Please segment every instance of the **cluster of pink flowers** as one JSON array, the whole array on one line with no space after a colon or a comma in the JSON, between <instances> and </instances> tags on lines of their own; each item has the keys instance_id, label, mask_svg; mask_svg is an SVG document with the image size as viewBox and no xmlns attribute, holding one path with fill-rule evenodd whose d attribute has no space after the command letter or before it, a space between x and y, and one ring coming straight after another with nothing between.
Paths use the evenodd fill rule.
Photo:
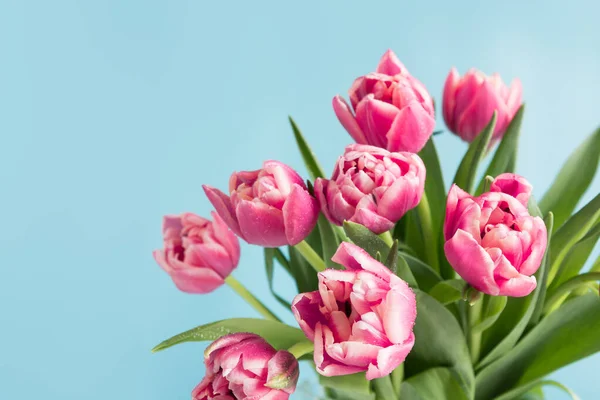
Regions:
<instances>
[{"instance_id":1,"label":"cluster of pink flowers","mask_svg":"<svg viewBox=\"0 0 600 400\"><path fill-rule=\"evenodd\" d=\"M333 98L333 108L342 125L357 143L348 146L338 160L330 179L317 178L312 192L297 172L279 161L266 161L260 170L236 172L230 176L228 194L207 185L203 189L216 211L211 221L190 213L165 217L163 230L164 248L154 252L155 260L171 277L178 288L189 293L207 293L219 287L237 266L241 254L237 236L249 243L266 247L293 246L303 241L315 227L320 211L333 224L341 226L345 220L361 224L377 234L388 232L410 210L418 205L423 195L426 176L425 164L417 154L431 137L435 123L433 101L423 84L413 77L393 52L387 51L374 72L356 79L349 92L350 106L340 95ZM318 372L326 376L344 375L365 371L367 380L387 375L403 362L415 343L416 298L408 284L356 245L343 241L332 260L346 268L341 270L328 269L318 274L318 291L300 294L293 300L292 311L305 335L314 343L314 360ZM534 274L539 267L546 247L546 228L542 220L529 214L527 207L532 185L516 174L502 174L495 179L488 192L475 197L453 185L448 195L444 231L446 257L456 273L475 289L489 295L526 296L537 286ZM212 344L206 351L207 375L193 392L193 399L287 399L294 389L298 375L297 360L288 352L275 350L261 338L252 334L236 334L223 337ZM472 141L497 111L498 120L493 138L500 139L521 104L521 87L518 79L508 89L497 74L489 77L472 69L461 79L453 68L446 82L443 98L443 116L449 129L466 141Z\"/></svg>"}]
</instances>

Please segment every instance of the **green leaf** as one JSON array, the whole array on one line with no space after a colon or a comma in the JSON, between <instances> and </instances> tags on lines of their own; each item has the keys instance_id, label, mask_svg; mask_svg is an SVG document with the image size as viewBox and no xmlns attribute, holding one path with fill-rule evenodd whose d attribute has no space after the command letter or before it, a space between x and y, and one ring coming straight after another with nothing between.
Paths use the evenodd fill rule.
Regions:
<instances>
[{"instance_id":1,"label":"green leaf","mask_svg":"<svg viewBox=\"0 0 600 400\"><path fill-rule=\"evenodd\" d=\"M463 332L457 321L450 311L432 297L420 290L416 290L417 304L417 319L414 327L415 343L405 362L405 379L409 379L432 368L441 367L448 368L451 376L456 382L461 391L465 393L466 398L472 398L474 391L474 378L468 350Z\"/></svg>"},{"instance_id":2,"label":"green leaf","mask_svg":"<svg viewBox=\"0 0 600 400\"><path fill-rule=\"evenodd\" d=\"M378 251L381 255L382 259L387 259L390 249L390 247L381 238L362 225L348 221L344 221L344 230L349 239L355 244L362 248L374 258L375 258Z\"/></svg>"},{"instance_id":3,"label":"green leaf","mask_svg":"<svg viewBox=\"0 0 600 400\"><path fill-rule=\"evenodd\" d=\"M537 283L538 287L536 288L537 294L536 299L531 303L534 310L530 320L528 323L528 329L538 323L542 315L546 298L548 277L549 275L549 262L551 255L551 253L549 249L554 239L552 232L553 231L554 217L553 213L549 212L544 219L544 223L548 232L547 241L547 249L542 260L542 266L536 275Z\"/></svg>"},{"instance_id":4,"label":"green leaf","mask_svg":"<svg viewBox=\"0 0 600 400\"><path fill-rule=\"evenodd\" d=\"M291 309L291 304L275 292L273 285L274 271L274 264L273 260L275 257L275 248L265 248L264 251L265 266L269 288L272 294L279 303L285 308L289 310Z\"/></svg>"},{"instance_id":5,"label":"green leaf","mask_svg":"<svg viewBox=\"0 0 600 400\"><path fill-rule=\"evenodd\" d=\"M583 238L594 225L600 217L600 193L571 217L557 230L553 236L553 240L550 246L550 268L548 277L549 283L553 282L559 267L574 244Z\"/></svg>"},{"instance_id":6,"label":"green leaf","mask_svg":"<svg viewBox=\"0 0 600 400\"><path fill-rule=\"evenodd\" d=\"M470 145L458 168L454 181L460 188L472 194L475 177L476 179L478 165L484 157L486 152L489 147L489 143L493 133L498 113L494 112L493 116L488 124L478 135Z\"/></svg>"},{"instance_id":7,"label":"green leaf","mask_svg":"<svg viewBox=\"0 0 600 400\"><path fill-rule=\"evenodd\" d=\"M398 240L394 240L393 244L387 257L384 264L394 273L396 274L398 269Z\"/></svg>"},{"instance_id":8,"label":"green leaf","mask_svg":"<svg viewBox=\"0 0 600 400\"><path fill-rule=\"evenodd\" d=\"M502 394L511 388L527 384L571 363L600 351L600 298L592 293L574 299L566 303L557 310L545 318L534 328L517 344L502 357L482 370L476 377L477 386L476 399L490 399Z\"/></svg>"},{"instance_id":9,"label":"green leaf","mask_svg":"<svg viewBox=\"0 0 600 400\"><path fill-rule=\"evenodd\" d=\"M572 400L580 400L578 396L574 392L564 385L556 381L550 380L539 380L519 387L510 391L495 399L496 400L512 400L517 398L522 400L537 399L544 399L543 392L541 389L544 386L553 386L562 390L570 396ZM527 396L530 392L533 396Z\"/></svg>"},{"instance_id":10,"label":"green leaf","mask_svg":"<svg viewBox=\"0 0 600 400\"><path fill-rule=\"evenodd\" d=\"M480 322L475 325L472 329L472 333L480 333L486 330L492 326L498 319L501 313L504 309L506 305L507 301L507 296L485 296L483 302L484 300L483 309L483 313Z\"/></svg>"},{"instance_id":11,"label":"green leaf","mask_svg":"<svg viewBox=\"0 0 600 400\"><path fill-rule=\"evenodd\" d=\"M336 234L328 220L324 216L323 214L319 214L318 223L317 225L320 233L322 247L323 251L322 253L323 259L328 269L329 268L342 269L342 266L332 261L331 259L337 250L339 245L339 242Z\"/></svg>"},{"instance_id":12,"label":"green leaf","mask_svg":"<svg viewBox=\"0 0 600 400\"><path fill-rule=\"evenodd\" d=\"M540 202L540 208L544 214L551 211L555 214L555 227L559 229L569 217L575 208L581 197L585 192L592 181L597 169L600 158L600 129L598 129L579 146L573 151L565 163L556 177L553 183Z\"/></svg>"},{"instance_id":13,"label":"green leaf","mask_svg":"<svg viewBox=\"0 0 600 400\"><path fill-rule=\"evenodd\" d=\"M600 236L600 222L597 222L595 226L581 239L571 248L558 268L558 271L548 291L551 292L561 284L570 278L577 275L583 267L596 244Z\"/></svg>"},{"instance_id":14,"label":"green leaf","mask_svg":"<svg viewBox=\"0 0 600 400\"><path fill-rule=\"evenodd\" d=\"M197 327L174 336L162 342L151 350L157 352L181 343L190 342L209 341L213 341L223 336L231 333L246 332L253 333L261 336L277 350L286 349L299 342L305 341L306 337L300 329L278 322L269 320L248 318L238 318L222 320Z\"/></svg>"},{"instance_id":15,"label":"green leaf","mask_svg":"<svg viewBox=\"0 0 600 400\"><path fill-rule=\"evenodd\" d=\"M313 291L317 289L318 281L317 275L314 269L305 259L296 248L292 246L288 246L290 271L296 282L297 288L300 293ZM322 247L319 229L314 229L305 240L317 253L322 254Z\"/></svg>"},{"instance_id":16,"label":"green leaf","mask_svg":"<svg viewBox=\"0 0 600 400\"><path fill-rule=\"evenodd\" d=\"M372 380L374 390L376 394L376 400L385 400L394 399L398 396L395 391L393 386L389 375L379 378Z\"/></svg>"},{"instance_id":17,"label":"green leaf","mask_svg":"<svg viewBox=\"0 0 600 400\"><path fill-rule=\"evenodd\" d=\"M539 283L533 293L528 296L517 298L509 298L503 311L492 328L486 330L482 337L482 358L476 369L480 369L502 356L513 347L519 340L529 325L535 313L539 315L543 309L543 300L545 296L546 286ZM544 281L549 265L549 257L547 250L539 268L535 275L538 282ZM554 239L551 233L552 225L552 213L544 220L549 229L548 236L548 244L550 245Z\"/></svg>"},{"instance_id":18,"label":"green leaf","mask_svg":"<svg viewBox=\"0 0 600 400\"><path fill-rule=\"evenodd\" d=\"M432 138L430 138L423 149L418 153L425 165L427 174L425 182L425 193L429 201L432 222L434 229L441 229L445 213L446 203L446 197L447 193L445 187L441 168L438 155Z\"/></svg>"},{"instance_id":19,"label":"green leaf","mask_svg":"<svg viewBox=\"0 0 600 400\"><path fill-rule=\"evenodd\" d=\"M451 369L442 367L436 367L427 370L410 378L402 383L400 399L405 400L435 399L456 400L469 400L470 398L463 390L456 379Z\"/></svg>"},{"instance_id":20,"label":"green leaf","mask_svg":"<svg viewBox=\"0 0 600 400\"><path fill-rule=\"evenodd\" d=\"M418 283L413 274L405 258L396 251L397 259L397 264L396 275L402 279L412 288L419 288Z\"/></svg>"},{"instance_id":21,"label":"green leaf","mask_svg":"<svg viewBox=\"0 0 600 400\"><path fill-rule=\"evenodd\" d=\"M437 284L443 280L440 277L431 267L415 257L411 255L401 251L399 251L399 255L406 261L420 289L426 292L428 292Z\"/></svg>"},{"instance_id":22,"label":"green leaf","mask_svg":"<svg viewBox=\"0 0 600 400\"><path fill-rule=\"evenodd\" d=\"M429 295L431 296L442 304L445 305L461 300L463 295L463 291L465 287L465 282L461 279L454 279L450 280L446 280L438 283L429 291Z\"/></svg>"},{"instance_id":23,"label":"green leaf","mask_svg":"<svg viewBox=\"0 0 600 400\"><path fill-rule=\"evenodd\" d=\"M319 383L326 388L333 389L338 396L334 397L338 399L359 400L375 399L375 394L371 391L370 382L365 379L365 373L358 373L356 374L328 377L319 375Z\"/></svg>"},{"instance_id":24,"label":"green leaf","mask_svg":"<svg viewBox=\"0 0 600 400\"><path fill-rule=\"evenodd\" d=\"M477 190L477 193L482 193L485 183L485 177L488 176L494 177L506 172L514 172L514 167L517 153L520 130L524 112L524 104L519 109L508 126L506 131L502 138L492 159Z\"/></svg>"},{"instance_id":25,"label":"green leaf","mask_svg":"<svg viewBox=\"0 0 600 400\"><path fill-rule=\"evenodd\" d=\"M297 144L301 154L310 176L313 181L318 177L325 177L325 175L315 156L292 117L288 117L297 143Z\"/></svg>"}]
</instances>

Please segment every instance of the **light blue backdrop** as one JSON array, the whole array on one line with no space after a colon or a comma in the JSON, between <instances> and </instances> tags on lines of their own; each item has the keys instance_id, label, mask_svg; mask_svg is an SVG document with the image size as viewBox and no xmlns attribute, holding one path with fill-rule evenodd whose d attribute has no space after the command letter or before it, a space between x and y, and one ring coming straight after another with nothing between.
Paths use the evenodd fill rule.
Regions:
<instances>
[{"instance_id":1,"label":"light blue backdrop","mask_svg":"<svg viewBox=\"0 0 600 400\"><path fill-rule=\"evenodd\" d=\"M461 72L472 66L522 79L527 107L518 168L535 186L535 194L542 194L570 150L599 124L600 8L596 2L523 1L487 2L352 2L348 1L294 2L104 0L100 1L19 1L0 1L0 204L2 228L0 235L0 399L186 399L203 374L201 344L183 345L153 356L149 350L160 340L186 329L221 318L257 315L226 287L204 297L181 294L152 260L151 250L161 245L161 215L189 211L205 215L211 208L201 189L202 182L225 188L230 171L257 168L264 159L277 158L304 172L287 124L287 114L293 114L327 170L350 139L340 127L329 105L333 95L345 92L354 78L373 69L382 53L391 47L438 100L448 69L455 64ZM244 245L242 262L235 274L279 313L286 312L268 296L260 249ZM599 357L593 357L555 374L587 400L597 396ZM456 138L446 133L436 140L449 179L466 146ZM282 294L293 296L291 282L281 277ZM600 190L597 178L587 199ZM561 393L551 392L552 398L565 398Z\"/></svg>"}]
</instances>

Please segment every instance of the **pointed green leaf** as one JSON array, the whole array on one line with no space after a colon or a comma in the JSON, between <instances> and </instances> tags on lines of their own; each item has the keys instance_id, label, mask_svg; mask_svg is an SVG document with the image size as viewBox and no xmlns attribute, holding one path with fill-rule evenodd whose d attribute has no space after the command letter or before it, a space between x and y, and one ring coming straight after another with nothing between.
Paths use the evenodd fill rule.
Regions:
<instances>
[{"instance_id":1,"label":"pointed green leaf","mask_svg":"<svg viewBox=\"0 0 600 400\"><path fill-rule=\"evenodd\" d=\"M435 367L418 374L403 382L401 389L400 399L405 400L423 400L434 399L457 400L469 400L470 398L462 389L453 372L450 368L439 367Z\"/></svg>"},{"instance_id":2,"label":"pointed green leaf","mask_svg":"<svg viewBox=\"0 0 600 400\"><path fill-rule=\"evenodd\" d=\"M494 178L499 175L506 172L514 172L514 167L517 153L520 130L524 112L525 105L521 105L519 109L508 126L485 173L484 176L490 176ZM477 192L482 194L485 183L485 177L479 185Z\"/></svg>"},{"instance_id":3,"label":"pointed green leaf","mask_svg":"<svg viewBox=\"0 0 600 400\"><path fill-rule=\"evenodd\" d=\"M537 293L535 300L531 303L534 310L530 320L528 323L528 329L538 323L542 315L547 292L549 271L550 270L549 265L551 254L550 247L554 238L553 233L552 235L554 220L554 216L552 212L549 212L544 219L544 223L548 232L547 241L547 249L542 260L542 266L536 276L538 288L536 289Z\"/></svg>"},{"instance_id":4,"label":"pointed green leaf","mask_svg":"<svg viewBox=\"0 0 600 400\"><path fill-rule=\"evenodd\" d=\"M306 141L297 125L293 119L289 116L289 120L299 149L310 176L313 181L318 177L326 177L314 154Z\"/></svg>"},{"instance_id":5,"label":"pointed green leaf","mask_svg":"<svg viewBox=\"0 0 600 400\"><path fill-rule=\"evenodd\" d=\"M335 399L362 400L375 399L375 394L371 391L370 382L365 379L365 373L358 373L356 374L328 377L319 375L319 382L323 387L333 389L337 395Z\"/></svg>"},{"instance_id":6,"label":"pointed green leaf","mask_svg":"<svg viewBox=\"0 0 600 400\"><path fill-rule=\"evenodd\" d=\"M581 197L585 192L592 181L597 169L600 158L600 129L598 129L590 136L578 147L573 152L569 157L556 177L553 183L540 202L540 208L544 214L551 211L555 214L555 228L558 230L569 217L577 205Z\"/></svg>"},{"instance_id":7,"label":"pointed green leaf","mask_svg":"<svg viewBox=\"0 0 600 400\"><path fill-rule=\"evenodd\" d=\"M189 342L212 341L230 333L245 332L253 333L261 336L277 350L286 349L299 342L305 341L306 337L300 329L278 322L269 320L248 318L236 318L223 320L200 326L174 336L160 343L152 351L157 352L181 343Z\"/></svg>"},{"instance_id":8,"label":"pointed green leaf","mask_svg":"<svg viewBox=\"0 0 600 400\"><path fill-rule=\"evenodd\" d=\"M550 268L548 277L549 283L553 282L559 267L574 244L584 237L600 218L600 193L571 217L557 230L553 236L553 241L550 247Z\"/></svg>"},{"instance_id":9,"label":"pointed green leaf","mask_svg":"<svg viewBox=\"0 0 600 400\"><path fill-rule=\"evenodd\" d=\"M412 288L419 288L418 283L413 274L405 258L396 252L398 256L397 263L397 268L396 275L402 279Z\"/></svg>"},{"instance_id":10,"label":"pointed green leaf","mask_svg":"<svg viewBox=\"0 0 600 400\"><path fill-rule=\"evenodd\" d=\"M454 279L450 280L446 280L438 283L429 291L429 295L433 297L442 304L445 305L461 300L463 295L463 291L465 287L465 282L461 279Z\"/></svg>"},{"instance_id":11,"label":"pointed green leaf","mask_svg":"<svg viewBox=\"0 0 600 400\"><path fill-rule=\"evenodd\" d=\"M507 303L507 296L485 296L483 302L484 300L483 309L483 313L481 319L472 329L472 333L480 333L486 330L492 326L498 319L501 313L504 309Z\"/></svg>"},{"instance_id":12,"label":"pointed green leaf","mask_svg":"<svg viewBox=\"0 0 600 400\"><path fill-rule=\"evenodd\" d=\"M496 125L497 113L495 112L488 124L469 146L469 147L458 168L454 181L458 186L469 193L473 192L474 181L476 177L479 164L484 157L486 152L489 147L489 143Z\"/></svg>"},{"instance_id":13,"label":"pointed green leaf","mask_svg":"<svg viewBox=\"0 0 600 400\"><path fill-rule=\"evenodd\" d=\"M348 221L344 221L344 230L349 239L355 244L362 248L374 258L376 257L376 253L379 252L382 258L386 259L389 253L390 247L378 236L362 225Z\"/></svg>"},{"instance_id":14,"label":"pointed green leaf","mask_svg":"<svg viewBox=\"0 0 600 400\"><path fill-rule=\"evenodd\" d=\"M426 292L430 291L435 285L442 281L440 277L431 267L415 257L402 251L399 251L399 255L405 260L409 267L420 289Z\"/></svg>"},{"instance_id":15,"label":"pointed green leaf","mask_svg":"<svg viewBox=\"0 0 600 400\"><path fill-rule=\"evenodd\" d=\"M435 230L441 229L445 213L446 203L446 197L447 193L445 187L441 168L438 155L432 138L431 137L419 154L425 165L427 176L425 183L425 193L429 201L432 223Z\"/></svg>"},{"instance_id":16,"label":"pointed green leaf","mask_svg":"<svg viewBox=\"0 0 600 400\"><path fill-rule=\"evenodd\" d=\"M271 248L265 248L264 251L265 266L266 272L269 288L272 294L279 303L285 308L289 310L291 309L291 304L283 298L276 293L273 286L274 270L274 264L273 260L275 257L275 249Z\"/></svg>"},{"instance_id":17,"label":"pointed green leaf","mask_svg":"<svg viewBox=\"0 0 600 400\"><path fill-rule=\"evenodd\" d=\"M511 388L527 384L571 363L600 351L600 298L592 293L573 299L545 318L520 341L501 358L484 368L477 376L476 380L477 384L476 399L487 400L503 394Z\"/></svg>"},{"instance_id":18,"label":"pointed green leaf","mask_svg":"<svg viewBox=\"0 0 600 400\"><path fill-rule=\"evenodd\" d=\"M460 390L466 394L466 398L472 398L474 391L474 377L466 342L463 332L457 321L450 311L432 297L417 289L417 319L414 327L415 343L405 362L405 379L409 379L432 368L443 367L450 369L450 374L455 380Z\"/></svg>"},{"instance_id":19,"label":"pointed green leaf","mask_svg":"<svg viewBox=\"0 0 600 400\"><path fill-rule=\"evenodd\" d=\"M338 238L329 221L325 218L323 214L320 214L318 220L318 227L320 235L322 247L322 253L323 259L328 269L329 268L342 269L340 265L332 261L331 259L337 250L339 245Z\"/></svg>"},{"instance_id":20,"label":"pointed green leaf","mask_svg":"<svg viewBox=\"0 0 600 400\"><path fill-rule=\"evenodd\" d=\"M398 267L398 240L394 240L394 242L386 259L384 264L395 274L397 273Z\"/></svg>"},{"instance_id":21,"label":"pointed green leaf","mask_svg":"<svg viewBox=\"0 0 600 400\"><path fill-rule=\"evenodd\" d=\"M537 394L541 392L541 397L535 397L535 399L544 399L543 393L540 389L544 386L553 386L562 390L570 396L572 400L580 400L580 398L570 389L564 385L556 381L550 380L538 380L525 385L519 387L510 391L495 399L496 400L512 400L517 398L520 400L524 400L532 398L522 396L526 394L532 392ZM535 391L535 389L539 389Z\"/></svg>"}]
</instances>

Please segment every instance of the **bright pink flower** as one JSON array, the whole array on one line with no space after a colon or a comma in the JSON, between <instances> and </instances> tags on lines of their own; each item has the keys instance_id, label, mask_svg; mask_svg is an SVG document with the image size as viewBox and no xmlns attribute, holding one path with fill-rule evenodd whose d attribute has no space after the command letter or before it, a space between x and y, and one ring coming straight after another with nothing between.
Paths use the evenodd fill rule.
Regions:
<instances>
[{"instance_id":1,"label":"bright pink flower","mask_svg":"<svg viewBox=\"0 0 600 400\"><path fill-rule=\"evenodd\" d=\"M346 147L345 152L337 161L337 165L330 180L319 178L315 181L315 194L322 210L328 220L337 225L341 225L346 220L362 224L377 234L390 230L399 219L410 209L414 208L419 203L423 193L425 180L425 167L418 155L406 152L394 153L374 146L354 144Z\"/></svg>"},{"instance_id":2,"label":"bright pink flower","mask_svg":"<svg viewBox=\"0 0 600 400\"><path fill-rule=\"evenodd\" d=\"M264 161L262 170L235 172L231 175L229 186L229 196L219 190L207 185L203 186L205 193L219 214L234 232L249 243L267 247L277 247L285 245L294 245L304 240L315 226L319 211L316 199L310 195L302 178L290 167L277 161Z\"/></svg>"},{"instance_id":3,"label":"bright pink flower","mask_svg":"<svg viewBox=\"0 0 600 400\"><path fill-rule=\"evenodd\" d=\"M384 148L390 151L407 151L416 153L422 149L431 135L435 125L433 101L423 84L413 77L392 51L388 50L381 59L376 71L356 79L348 92L354 113L344 99L339 95L333 98L333 108L340 122L356 142L360 144L368 144Z\"/></svg>"},{"instance_id":4,"label":"bright pink flower","mask_svg":"<svg viewBox=\"0 0 600 400\"><path fill-rule=\"evenodd\" d=\"M298 362L292 354L284 350L277 351L260 336L249 333L234 333L219 338L206 349L205 354L206 376L192 392L192 400L287 400L290 394L294 392L299 375Z\"/></svg>"},{"instance_id":5,"label":"bright pink flower","mask_svg":"<svg viewBox=\"0 0 600 400\"><path fill-rule=\"evenodd\" d=\"M213 212L213 222L191 213L185 213L178 216L169 215L164 217L163 226L163 236L164 246L162 250L154 250L153 255L158 264L169 274L177 287L182 291L190 293L207 293L213 291L224 283L224 279L236 268L240 257L240 249L238 239L219 216Z\"/></svg>"},{"instance_id":6,"label":"bright pink flower","mask_svg":"<svg viewBox=\"0 0 600 400\"><path fill-rule=\"evenodd\" d=\"M343 375L366 371L366 378L369 380L387 375L402 363L414 345L413 327L416 319L416 298L409 286L382 264L371 257L362 249L356 245L345 242L340 245L332 260L346 267L344 271L329 269L319 274L319 291L299 294L293 301L292 309L301 328L309 339L314 342L314 361L318 372L325 376Z\"/></svg>"},{"instance_id":7,"label":"bright pink flower","mask_svg":"<svg viewBox=\"0 0 600 400\"><path fill-rule=\"evenodd\" d=\"M470 70L461 78L456 69L452 68L446 80L443 96L443 116L448 128L467 142L473 141L476 137L490 121L494 111L497 111L497 120L494 131L493 139L501 138L508 126L521 105L522 88L520 80L516 78L508 88L497 73L489 77L474 68Z\"/></svg>"},{"instance_id":8,"label":"bright pink flower","mask_svg":"<svg viewBox=\"0 0 600 400\"><path fill-rule=\"evenodd\" d=\"M536 288L536 279L533 275L540 266L547 244L547 230L541 218L531 216L525 205L532 186L522 177L511 174L501 174L492 185L492 191L474 198L454 184L448 195L444 232L446 242L444 248L447 259L458 274L474 288L486 294L520 297L530 294Z\"/></svg>"}]
</instances>

